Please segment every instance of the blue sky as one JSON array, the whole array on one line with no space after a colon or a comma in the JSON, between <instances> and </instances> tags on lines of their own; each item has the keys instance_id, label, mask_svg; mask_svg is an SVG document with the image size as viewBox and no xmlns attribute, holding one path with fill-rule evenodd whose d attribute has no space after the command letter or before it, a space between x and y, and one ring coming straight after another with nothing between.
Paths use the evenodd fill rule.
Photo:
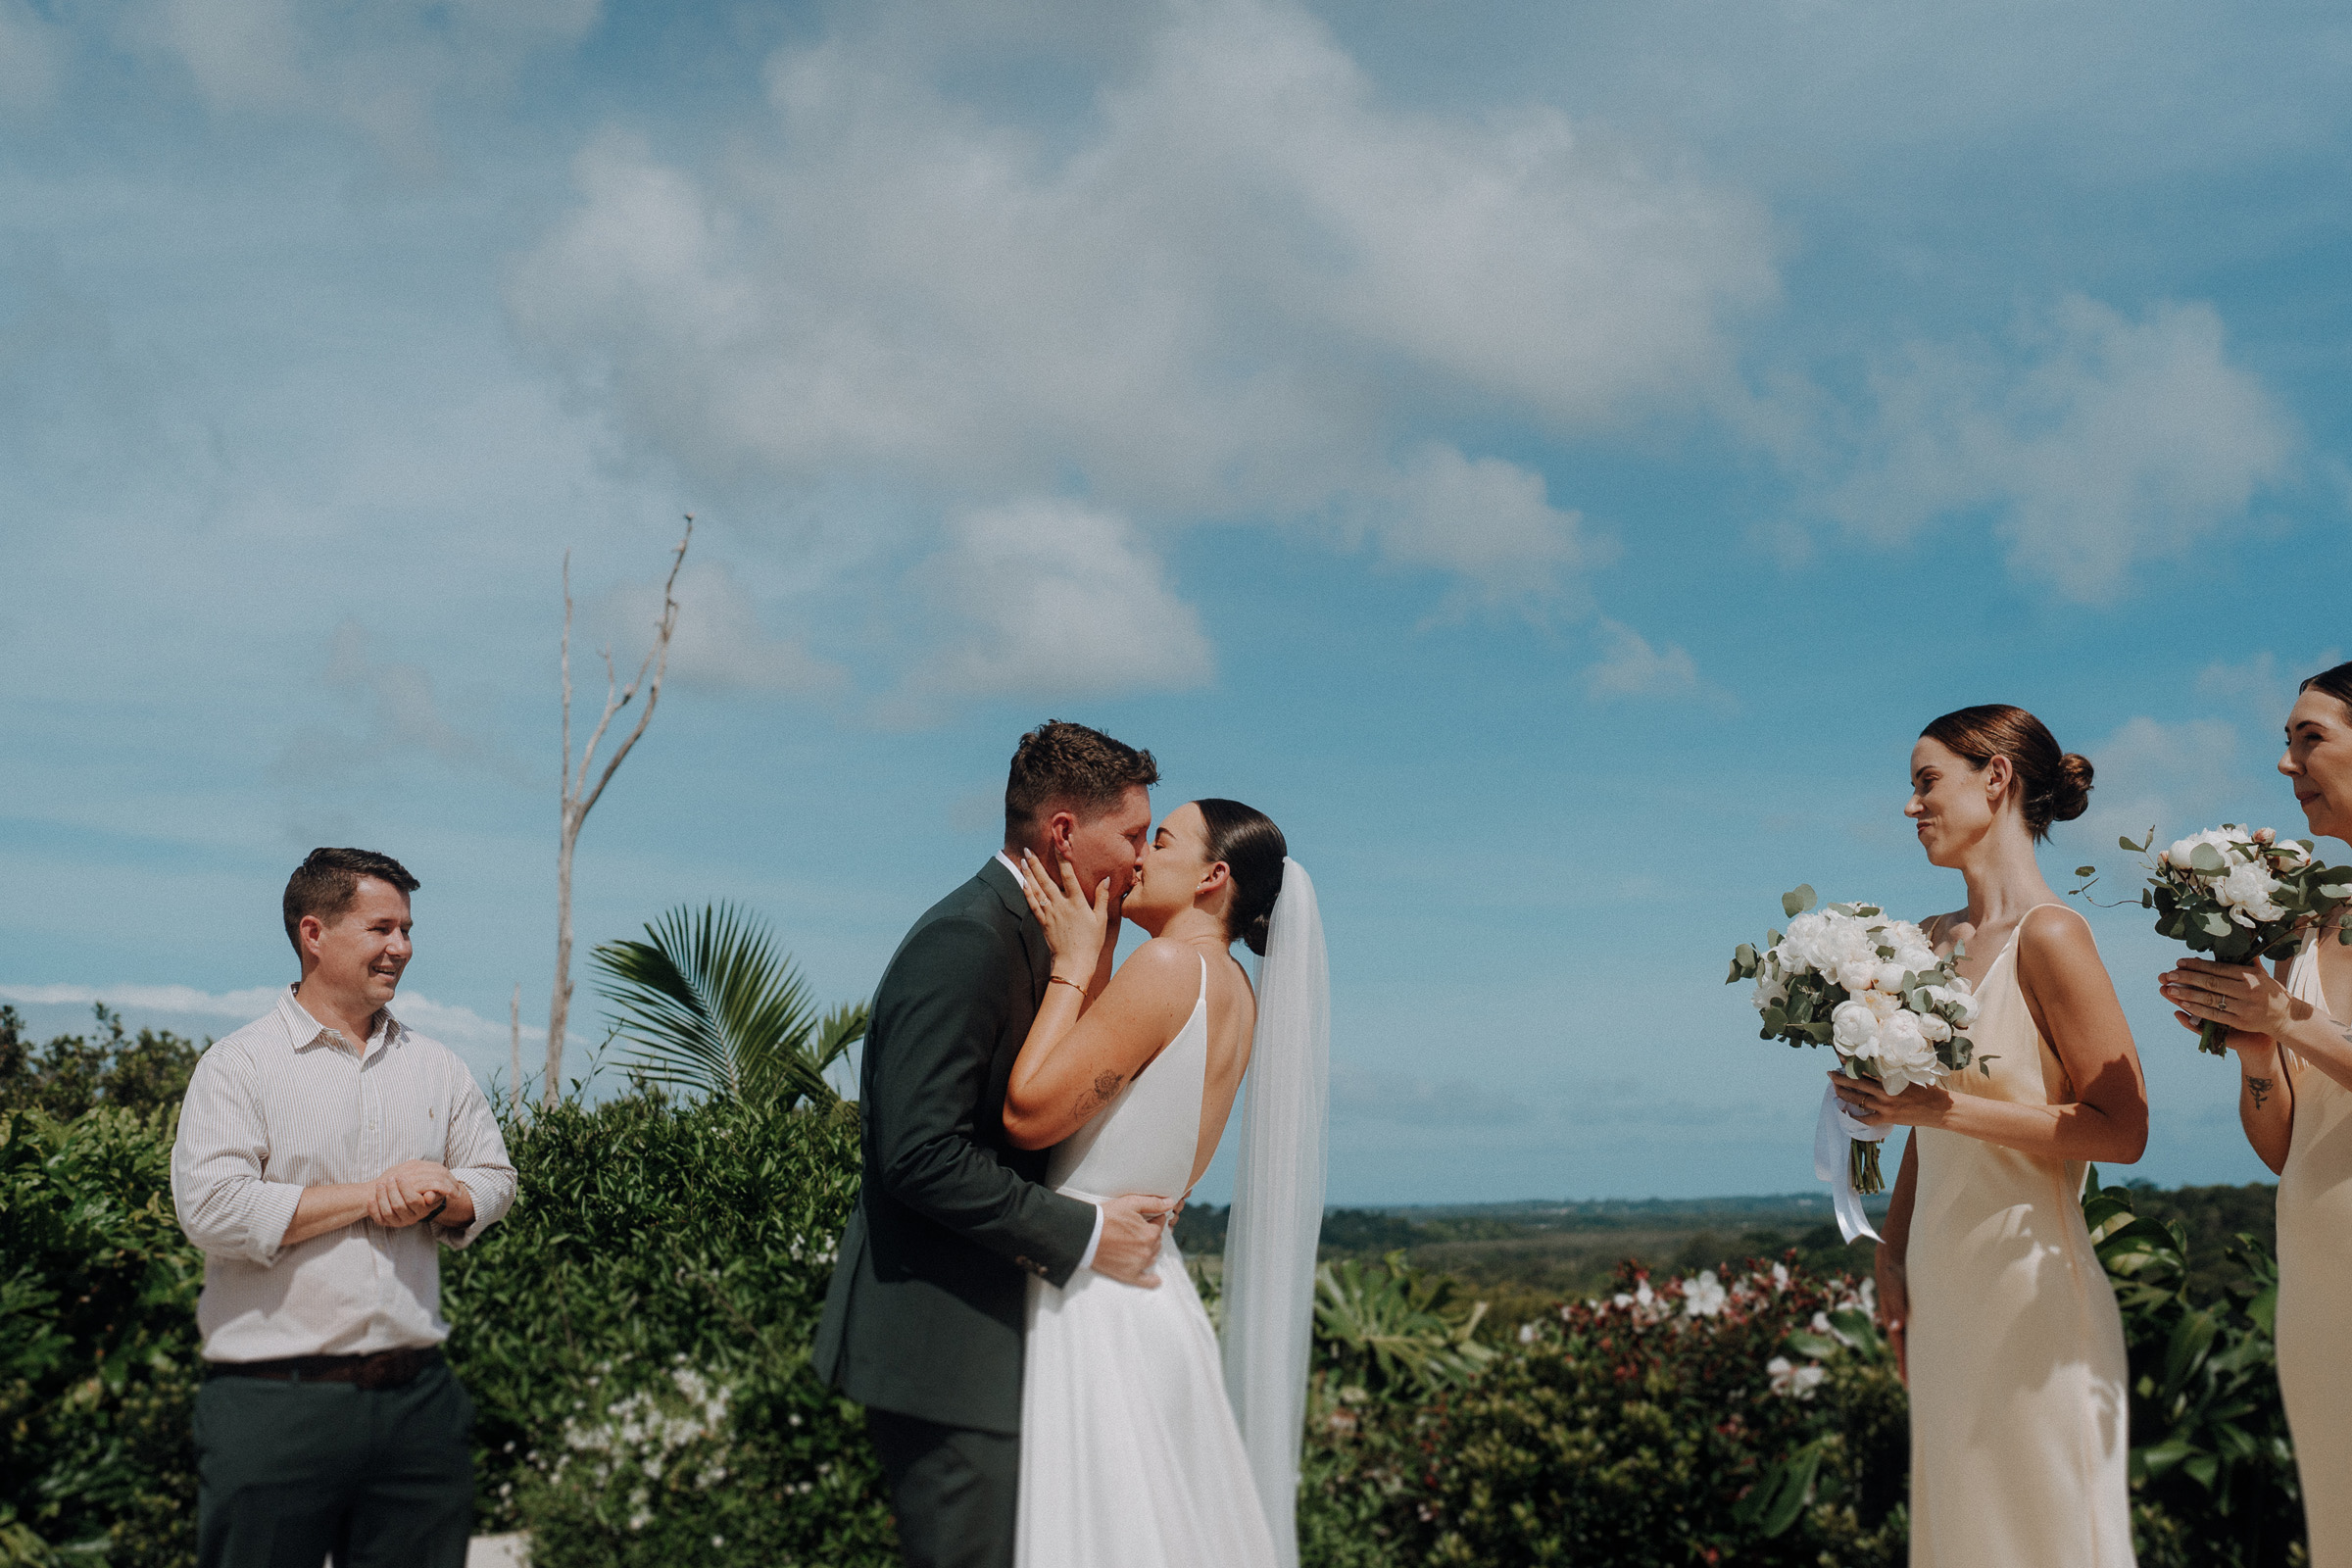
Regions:
<instances>
[{"instance_id":1,"label":"blue sky","mask_svg":"<svg viewBox=\"0 0 2352 1568\"><path fill-rule=\"evenodd\" d=\"M1722 966L1795 882L1923 914L1960 902L1898 818L1909 737L1965 702L2022 702L2100 768L2093 813L2059 832L2045 864L2117 864L2116 833L2298 819L2269 761L2293 679L2341 656L2352 545L2352 183L2345 178L2352 23L2330 6L1366 5L601 6L594 0L321 7L277 0L0 0L0 991L48 1030L107 996L139 1020L223 1033L291 967L273 910L290 864L318 842L386 848L424 878L411 1008L487 1072L503 1064L509 991L543 1024L552 963L559 568L569 548L583 639L640 648L679 513L698 514L671 680L651 730L586 829L576 901L582 943L630 933L673 903L734 898L770 916L824 997L863 994L910 917L983 859L1013 737L1049 714L1094 721L1162 758L1165 803L1223 793L1269 809L1322 887L1336 981L1334 1199L1358 1202L1787 1191L1806 1187L1819 1060L1762 1043ZM2165 949L2124 909L2095 917L2150 1066L2155 1180L2252 1180L2224 1067L2197 1056L2152 997Z\"/></svg>"}]
</instances>

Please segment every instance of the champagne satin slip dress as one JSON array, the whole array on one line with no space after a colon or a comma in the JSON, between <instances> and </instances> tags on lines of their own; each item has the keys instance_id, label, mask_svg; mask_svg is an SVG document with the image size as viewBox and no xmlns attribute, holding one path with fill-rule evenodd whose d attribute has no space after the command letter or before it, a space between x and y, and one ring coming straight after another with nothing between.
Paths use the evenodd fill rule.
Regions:
<instances>
[{"instance_id":1,"label":"champagne satin slip dress","mask_svg":"<svg viewBox=\"0 0 2352 1568\"><path fill-rule=\"evenodd\" d=\"M2276 1324L2278 1371L2301 1479L2312 1568L2352 1568L2352 1092L2298 1057L2292 1063L2292 1137L2277 1195L2278 1299ZM2331 1017L2320 979L2315 941L2308 938L2288 971L2287 990Z\"/></svg>"},{"instance_id":2,"label":"champagne satin slip dress","mask_svg":"<svg viewBox=\"0 0 2352 1568\"><path fill-rule=\"evenodd\" d=\"M2133 1564L2128 1501L2127 1358L2118 1306L2082 1216L2082 1162L2033 1156L1947 1130L1916 1127L1919 1172L1907 1261L1911 1317L1907 1337L1912 1446L1910 1563L1916 1568L2130 1568ZM2061 1062L2039 1034L2017 979L2015 933L1976 988L1982 1014L1970 1037L1990 1077L1974 1067L1945 1081L1951 1092L2041 1106L2075 1100Z\"/></svg>"}]
</instances>

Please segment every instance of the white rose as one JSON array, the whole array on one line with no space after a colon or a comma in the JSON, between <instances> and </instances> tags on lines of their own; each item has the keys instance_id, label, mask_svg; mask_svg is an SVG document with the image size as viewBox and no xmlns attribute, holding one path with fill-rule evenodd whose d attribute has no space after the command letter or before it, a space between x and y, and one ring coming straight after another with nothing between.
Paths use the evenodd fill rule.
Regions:
<instances>
[{"instance_id":1,"label":"white rose","mask_svg":"<svg viewBox=\"0 0 2352 1568\"><path fill-rule=\"evenodd\" d=\"M2270 895L2278 890L2280 884L2260 860L2234 865L2228 875L2214 884L2215 895L2221 902L2254 920L2275 920L2282 917L2285 911L2272 901Z\"/></svg>"},{"instance_id":2,"label":"white rose","mask_svg":"<svg viewBox=\"0 0 2352 1568\"><path fill-rule=\"evenodd\" d=\"M1950 1023L1939 1015L1934 1014L1918 1015L1918 1027L1926 1039L1933 1044L1940 1045L1950 1040L1954 1032Z\"/></svg>"},{"instance_id":3,"label":"white rose","mask_svg":"<svg viewBox=\"0 0 2352 1568\"><path fill-rule=\"evenodd\" d=\"M2226 863L2233 863L2240 858L2231 852L2249 847L2253 841L2243 832L2233 827L2225 827L2205 831L2176 842L2165 853L2164 858L2176 868L2192 869L2193 850L2200 845L2211 845L2223 858Z\"/></svg>"},{"instance_id":4,"label":"white rose","mask_svg":"<svg viewBox=\"0 0 2352 1568\"><path fill-rule=\"evenodd\" d=\"M1712 1270L1703 1270L1697 1277L1684 1281L1685 1314L1693 1317L1719 1315L1724 1308L1729 1293Z\"/></svg>"},{"instance_id":5,"label":"white rose","mask_svg":"<svg viewBox=\"0 0 2352 1568\"><path fill-rule=\"evenodd\" d=\"M1785 1004L1788 996L1788 981L1785 975L1775 975L1765 978L1759 978L1751 998L1754 1007L1760 1013L1775 1005Z\"/></svg>"},{"instance_id":6,"label":"white rose","mask_svg":"<svg viewBox=\"0 0 2352 1568\"><path fill-rule=\"evenodd\" d=\"M1966 981L1955 978L1951 984L1930 986L1923 989L1932 1004L1957 1011L1959 1025L1964 1028L1974 1023L1979 1015L1980 1004L1971 992Z\"/></svg>"},{"instance_id":7,"label":"white rose","mask_svg":"<svg viewBox=\"0 0 2352 1568\"><path fill-rule=\"evenodd\" d=\"M1838 1004L1832 1013L1834 1047L1842 1054L1867 1058L1874 1054L1880 1027L1878 1018L1865 1000L1855 999Z\"/></svg>"},{"instance_id":8,"label":"white rose","mask_svg":"<svg viewBox=\"0 0 2352 1568\"><path fill-rule=\"evenodd\" d=\"M1872 989L1885 993L1900 993L1907 966L1898 961L1881 963L1874 974Z\"/></svg>"},{"instance_id":9,"label":"white rose","mask_svg":"<svg viewBox=\"0 0 2352 1568\"><path fill-rule=\"evenodd\" d=\"M1792 973L1807 973L1822 966L1819 961L1829 922L1825 914L1817 910L1801 913L1793 918L1775 951L1785 967Z\"/></svg>"},{"instance_id":10,"label":"white rose","mask_svg":"<svg viewBox=\"0 0 2352 1568\"><path fill-rule=\"evenodd\" d=\"M1887 924L1881 932L1882 943L1894 950L1893 962L1914 973L1924 972L1936 966L1937 960L1933 948L1921 928L1907 921L1894 921Z\"/></svg>"},{"instance_id":11,"label":"white rose","mask_svg":"<svg viewBox=\"0 0 2352 1568\"><path fill-rule=\"evenodd\" d=\"M1904 1012L1886 1022L1879 1031L1877 1064L1879 1081L1888 1094L1900 1094L1913 1083L1932 1085L1942 1076L1941 1066L1915 1014Z\"/></svg>"}]
</instances>

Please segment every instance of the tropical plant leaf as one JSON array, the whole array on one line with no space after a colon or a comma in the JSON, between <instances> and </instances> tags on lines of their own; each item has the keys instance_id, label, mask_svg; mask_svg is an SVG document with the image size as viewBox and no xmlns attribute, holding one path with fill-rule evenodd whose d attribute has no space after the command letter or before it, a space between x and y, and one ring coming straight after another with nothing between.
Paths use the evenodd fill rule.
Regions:
<instances>
[{"instance_id":1,"label":"tropical plant leaf","mask_svg":"<svg viewBox=\"0 0 2352 1568\"><path fill-rule=\"evenodd\" d=\"M863 1035L871 1013L863 1002L838 1007L819 1020L809 989L765 923L750 912L722 903L696 911L680 906L646 927L645 941L626 939L600 945L592 955L615 1033L632 1048L624 1063L640 1079L710 1098L829 1104L841 1098L825 1078L825 1069Z\"/></svg>"}]
</instances>

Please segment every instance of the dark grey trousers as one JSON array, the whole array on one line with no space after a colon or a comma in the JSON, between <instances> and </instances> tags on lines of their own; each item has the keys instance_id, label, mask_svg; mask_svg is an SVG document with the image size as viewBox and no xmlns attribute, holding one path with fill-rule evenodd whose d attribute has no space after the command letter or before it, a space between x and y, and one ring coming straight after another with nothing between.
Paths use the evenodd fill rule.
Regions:
<instances>
[{"instance_id":1,"label":"dark grey trousers","mask_svg":"<svg viewBox=\"0 0 2352 1568\"><path fill-rule=\"evenodd\" d=\"M905 1561L911 1568L1012 1568L1020 1441L1016 1436L948 1426L868 1407L867 1421L888 1480Z\"/></svg>"},{"instance_id":2,"label":"dark grey trousers","mask_svg":"<svg viewBox=\"0 0 2352 1568\"><path fill-rule=\"evenodd\" d=\"M193 1422L199 1466L198 1568L318 1568L330 1555L337 1568L463 1568L472 1524L471 1401L448 1365L436 1362L404 1388L368 1391L345 1383L299 1383L231 1376L210 1378L198 1393Z\"/></svg>"}]
</instances>

